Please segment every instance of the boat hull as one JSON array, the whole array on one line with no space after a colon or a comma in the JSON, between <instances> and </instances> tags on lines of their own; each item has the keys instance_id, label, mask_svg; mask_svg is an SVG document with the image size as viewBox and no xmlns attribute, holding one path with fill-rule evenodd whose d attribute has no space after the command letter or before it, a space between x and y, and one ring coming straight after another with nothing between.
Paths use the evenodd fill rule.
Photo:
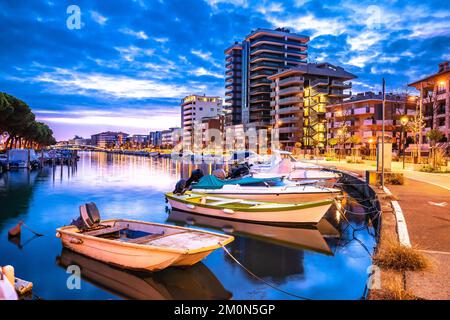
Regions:
<instances>
[{"instance_id":1,"label":"boat hull","mask_svg":"<svg viewBox=\"0 0 450 320\"><path fill-rule=\"evenodd\" d=\"M100 261L123 268L135 270L156 271L164 269L170 266L190 266L195 264L220 247L232 241L228 239L223 242L224 243L195 250L178 250L145 245L126 243L85 235L72 231L76 227L70 226L57 229L57 236L61 238L62 244L65 248ZM116 220L109 220L101 224L114 222ZM171 228L185 229L186 228L172 227ZM131 219L129 223L134 223ZM141 225L146 223L139 222ZM159 225L157 224L148 224L151 225ZM124 220L119 221L124 222Z\"/></svg>"},{"instance_id":2,"label":"boat hull","mask_svg":"<svg viewBox=\"0 0 450 320\"><path fill-rule=\"evenodd\" d=\"M248 200L263 201L282 203L292 203L321 201L334 198L342 193L340 191L334 192L320 192L302 193L285 191L281 191L278 193L267 193L267 188L260 188L264 190L257 190L239 193L234 193L219 189L201 190L192 190L195 192L203 193L207 195L215 195L228 198L236 198Z\"/></svg>"},{"instance_id":3,"label":"boat hull","mask_svg":"<svg viewBox=\"0 0 450 320\"><path fill-rule=\"evenodd\" d=\"M317 224L331 207L331 203L317 206L306 209L296 209L280 211L252 212L235 210L231 213L227 213L223 210L219 208L209 208L198 205L194 206L176 200L172 198L168 198L168 201L172 208L175 209L201 215L225 219L240 221L253 222L266 224L297 225L306 225Z\"/></svg>"}]
</instances>

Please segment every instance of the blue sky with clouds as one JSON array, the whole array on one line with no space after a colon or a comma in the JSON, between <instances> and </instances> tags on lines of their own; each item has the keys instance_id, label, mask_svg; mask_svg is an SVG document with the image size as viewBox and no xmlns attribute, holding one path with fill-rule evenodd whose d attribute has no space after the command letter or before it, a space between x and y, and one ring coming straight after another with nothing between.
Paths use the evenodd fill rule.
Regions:
<instances>
[{"instance_id":1,"label":"blue sky with clouds","mask_svg":"<svg viewBox=\"0 0 450 320\"><path fill-rule=\"evenodd\" d=\"M325 61L342 66L359 77L354 82L354 92L380 89L381 77L386 77L389 91L403 90L408 82L436 71L437 63L450 59L450 1L365 1L361 0L341 1L187 0L90 0L86 1L2 0L0 4L0 39L2 46L0 53L0 89L24 100L32 107L39 119L48 123L54 130L58 139L67 139L78 133L85 136L101 131L121 129L131 133L146 133L150 130L179 125L180 119L178 103L183 96L192 93L224 95L224 49L236 40L241 40L255 28L289 27L292 31L311 36L309 49L310 61ZM67 6L77 4L81 10L81 29L67 29Z\"/></svg>"}]
</instances>

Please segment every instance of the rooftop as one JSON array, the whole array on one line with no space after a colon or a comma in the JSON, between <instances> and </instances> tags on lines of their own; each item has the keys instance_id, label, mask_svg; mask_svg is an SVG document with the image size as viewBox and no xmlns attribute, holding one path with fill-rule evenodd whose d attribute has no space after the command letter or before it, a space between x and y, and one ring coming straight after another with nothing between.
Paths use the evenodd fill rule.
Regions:
<instances>
[{"instance_id":1,"label":"rooftop","mask_svg":"<svg viewBox=\"0 0 450 320\"><path fill-rule=\"evenodd\" d=\"M416 81L409 84L407 85L414 87L418 89L420 83L426 82L426 83L434 78L450 73L450 61L446 61L439 64L438 72L436 73Z\"/></svg>"},{"instance_id":2,"label":"rooftop","mask_svg":"<svg viewBox=\"0 0 450 320\"><path fill-rule=\"evenodd\" d=\"M271 79L276 78L283 75L286 75L290 73L298 73L314 75L323 76L328 76L332 77L341 78L345 80L348 80L356 78L356 76L346 71L341 67L333 65L329 63L324 62L322 63L308 63L297 66L292 68L284 69L280 70L279 72L267 78Z\"/></svg>"}]
</instances>

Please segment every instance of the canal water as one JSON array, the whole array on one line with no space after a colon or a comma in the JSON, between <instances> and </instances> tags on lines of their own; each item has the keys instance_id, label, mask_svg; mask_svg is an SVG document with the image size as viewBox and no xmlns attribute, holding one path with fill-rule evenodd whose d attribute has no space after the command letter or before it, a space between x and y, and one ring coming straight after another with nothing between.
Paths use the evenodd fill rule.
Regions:
<instances>
[{"instance_id":1,"label":"canal water","mask_svg":"<svg viewBox=\"0 0 450 320\"><path fill-rule=\"evenodd\" d=\"M188 269L171 268L155 273L138 273L121 270L63 249L55 234L55 229L68 224L78 216L78 205L92 201L100 208L102 218L112 218L116 217L173 224L234 234L236 240L227 246L232 254L245 266L260 277L287 292L312 299L360 299L364 294L375 241L372 226L367 226L365 214L349 214L345 219L332 209L316 229L276 227L226 221L190 215L182 212L167 212L164 193L172 190L176 182L182 177L188 176L194 167L173 162L169 159L158 159L93 152L82 152L76 169L65 166L49 167L34 171L12 171L0 174L0 265L14 265L16 276L34 282L34 296L44 299L121 299L125 298L160 299L293 299L296 298L272 288L251 276L239 266L221 249L214 252L200 263ZM8 239L8 230L20 221L45 236L37 237L24 228L20 239ZM69 265L78 265L81 271L81 287L73 290L71 274L66 270ZM364 208L350 201L350 211L364 213ZM203 165L204 172L215 168L210 165Z\"/></svg>"}]
</instances>

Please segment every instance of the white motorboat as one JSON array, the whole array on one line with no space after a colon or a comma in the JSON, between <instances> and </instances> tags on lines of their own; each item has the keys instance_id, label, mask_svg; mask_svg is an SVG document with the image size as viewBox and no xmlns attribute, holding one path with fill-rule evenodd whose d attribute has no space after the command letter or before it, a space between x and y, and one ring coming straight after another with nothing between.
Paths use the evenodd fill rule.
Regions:
<instances>
[{"instance_id":1,"label":"white motorboat","mask_svg":"<svg viewBox=\"0 0 450 320\"><path fill-rule=\"evenodd\" d=\"M191 186L192 192L223 196L229 198L235 198L283 203L293 203L315 201L333 198L342 193L341 190L334 188L321 187L312 185L299 185L292 182L279 179L258 179L250 177L228 180L221 180L213 175L209 175L203 177L196 183Z\"/></svg>"}]
</instances>

